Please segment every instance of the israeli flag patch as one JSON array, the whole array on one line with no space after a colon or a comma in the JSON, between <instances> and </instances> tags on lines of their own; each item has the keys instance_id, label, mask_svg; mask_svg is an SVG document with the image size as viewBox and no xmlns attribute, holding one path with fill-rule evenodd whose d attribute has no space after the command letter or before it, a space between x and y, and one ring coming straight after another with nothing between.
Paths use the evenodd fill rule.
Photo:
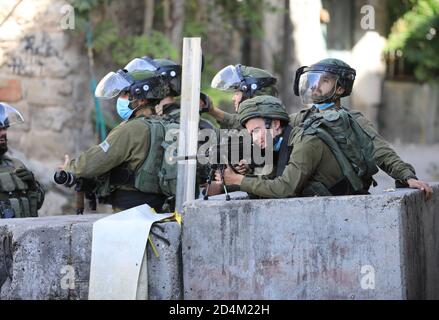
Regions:
<instances>
[{"instance_id":1,"label":"israeli flag patch","mask_svg":"<svg viewBox=\"0 0 439 320\"><path fill-rule=\"evenodd\" d=\"M108 150L110 146L108 142L105 139L100 145L99 143L99 147L106 153Z\"/></svg>"}]
</instances>

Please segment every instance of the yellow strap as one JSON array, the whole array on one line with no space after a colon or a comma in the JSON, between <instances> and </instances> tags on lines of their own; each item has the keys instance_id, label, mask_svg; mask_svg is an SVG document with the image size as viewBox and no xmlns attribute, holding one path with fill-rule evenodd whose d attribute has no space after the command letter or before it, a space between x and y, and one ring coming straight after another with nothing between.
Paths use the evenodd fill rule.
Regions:
<instances>
[{"instance_id":1,"label":"yellow strap","mask_svg":"<svg viewBox=\"0 0 439 320\"><path fill-rule=\"evenodd\" d=\"M174 213L173 219L174 218L176 222L177 220L177 222L181 227L182 219L182 215L180 214L176 211Z\"/></svg>"},{"instance_id":2,"label":"yellow strap","mask_svg":"<svg viewBox=\"0 0 439 320\"><path fill-rule=\"evenodd\" d=\"M149 234L148 238L149 242L151 245L151 247L156 257L159 258L159 254L155 245L152 240L151 236Z\"/></svg>"},{"instance_id":3,"label":"yellow strap","mask_svg":"<svg viewBox=\"0 0 439 320\"><path fill-rule=\"evenodd\" d=\"M175 211L173 216L169 218L162 220L162 222L167 222L176 221L181 227L182 219L182 215L180 214L176 211Z\"/></svg>"}]
</instances>

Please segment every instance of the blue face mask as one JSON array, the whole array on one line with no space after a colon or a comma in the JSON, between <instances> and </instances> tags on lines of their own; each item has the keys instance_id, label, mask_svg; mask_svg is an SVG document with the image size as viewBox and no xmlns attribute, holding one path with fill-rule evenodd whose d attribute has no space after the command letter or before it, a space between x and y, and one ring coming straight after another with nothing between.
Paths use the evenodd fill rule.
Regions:
<instances>
[{"instance_id":1,"label":"blue face mask","mask_svg":"<svg viewBox=\"0 0 439 320\"><path fill-rule=\"evenodd\" d=\"M327 109L331 107L335 104L334 102L330 102L328 103L314 104L314 106L320 110L324 110Z\"/></svg>"},{"instance_id":2,"label":"blue face mask","mask_svg":"<svg viewBox=\"0 0 439 320\"><path fill-rule=\"evenodd\" d=\"M129 106L131 102L127 99L118 97L120 98L117 99L117 112L120 117L124 120L128 120L131 116L133 114L134 110L130 109Z\"/></svg>"}]
</instances>

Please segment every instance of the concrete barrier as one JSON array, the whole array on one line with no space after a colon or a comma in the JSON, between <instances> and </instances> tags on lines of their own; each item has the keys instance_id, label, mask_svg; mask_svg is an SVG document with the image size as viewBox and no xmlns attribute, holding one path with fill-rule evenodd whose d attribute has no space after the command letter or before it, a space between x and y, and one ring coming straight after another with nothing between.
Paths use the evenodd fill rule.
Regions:
<instances>
[{"instance_id":1,"label":"concrete barrier","mask_svg":"<svg viewBox=\"0 0 439 320\"><path fill-rule=\"evenodd\" d=\"M364 196L327 197L272 200L198 201L186 204L182 230L184 299L439 299L439 184L435 183L433 200L426 202L422 193L416 190L402 189L393 192Z\"/></svg>"},{"instance_id":2,"label":"concrete barrier","mask_svg":"<svg viewBox=\"0 0 439 320\"><path fill-rule=\"evenodd\" d=\"M90 268L92 229L93 224L96 220L106 216L99 214L80 216L61 216L20 219L6 219L0 220L0 299L87 299ZM162 231L157 227L152 228L158 235L163 235L166 241L152 236L159 253L159 259L155 256L150 246L148 246L149 299L180 299L182 294L180 226L175 222L160 223Z\"/></svg>"},{"instance_id":3,"label":"concrete barrier","mask_svg":"<svg viewBox=\"0 0 439 320\"><path fill-rule=\"evenodd\" d=\"M155 233L164 235L167 240L152 237L161 256L157 259L149 246L148 253L149 299L429 299L439 299L439 184L434 184L434 198L427 203L420 191L403 189L392 192L367 196L304 198L272 200L242 200L246 194L231 193L232 201L224 201L224 196L211 197L209 201L199 200L186 204L183 218L182 239L180 241L180 226L174 222L161 223L162 230L154 226ZM0 299L87 299L93 222L106 215L89 215L0 220Z\"/></svg>"}]
</instances>

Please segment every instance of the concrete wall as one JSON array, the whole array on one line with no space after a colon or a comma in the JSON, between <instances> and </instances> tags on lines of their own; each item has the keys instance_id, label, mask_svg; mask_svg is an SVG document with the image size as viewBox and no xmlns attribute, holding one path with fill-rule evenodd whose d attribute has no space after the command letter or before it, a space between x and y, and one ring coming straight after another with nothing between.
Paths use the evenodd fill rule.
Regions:
<instances>
[{"instance_id":1,"label":"concrete wall","mask_svg":"<svg viewBox=\"0 0 439 320\"><path fill-rule=\"evenodd\" d=\"M211 197L209 201L197 200L186 205L183 218L182 237L180 241L180 227L174 222L161 224L163 231L155 227L155 232L165 237L169 242L152 236L160 255L157 260L149 246L148 251L149 292L152 299L439 299L439 293L439 183L434 185L434 198L427 203L420 191L406 189L367 196L360 196L257 200L242 200L245 193L232 193L232 201L225 201L223 196ZM0 220L0 299L87 299L93 222L106 215L95 214L80 216L62 216L37 218Z\"/></svg>"},{"instance_id":2,"label":"concrete wall","mask_svg":"<svg viewBox=\"0 0 439 320\"><path fill-rule=\"evenodd\" d=\"M0 299L87 299L90 268L92 233L93 222L106 215L93 214L81 216L64 216L22 219L7 219L0 220ZM152 237L159 253L159 259L154 254L148 245L148 261L149 293L150 299L178 299L182 297L181 268L180 228L176 222L161 223L162 231L154 227L156 233L165 237L169 243L153 236Z\"/></svg>"},{"instance_id":3,"label":"concrete wall","mask_svg":"<svg viewBox=\"0 0 439 320\"><path fill-rule=\"evenodd\" d=\"M439 299L439 284L437 272L439 268L439 184L435 184L435 197L427 203L420 191L403 189L393 192L368 196L358 196L286 199L278 200L199 201L188 204L184 215L182 232L184 299L386 299Z\"/></svg>"}]
</instances>

